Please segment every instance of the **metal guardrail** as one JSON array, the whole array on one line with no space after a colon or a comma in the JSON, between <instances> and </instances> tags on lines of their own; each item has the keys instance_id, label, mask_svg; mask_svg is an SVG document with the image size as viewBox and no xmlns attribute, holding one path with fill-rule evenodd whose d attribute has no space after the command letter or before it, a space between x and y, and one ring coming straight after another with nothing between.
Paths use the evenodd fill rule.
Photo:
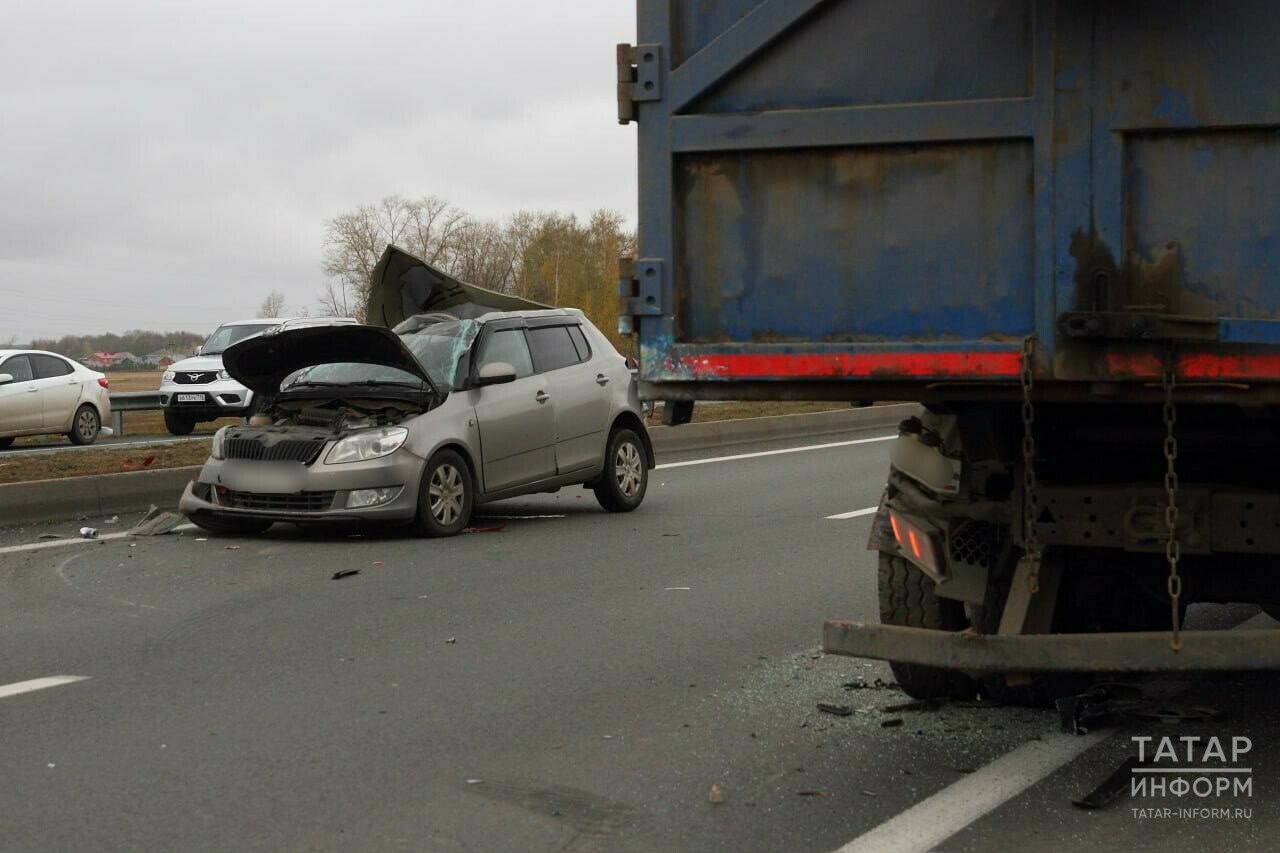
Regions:
<instances>
[{"instance_id":1,"label":"metal guardrail","mask_svg":"<svg viewBox=\"0 0 1280 853\"><path fill-rule=\"evenodd\" d=\"M145 391L141 392L114 392L109 394L113 429L116 436L124 435L124 413L128 411L155 411L163 409L162 396L159 391Z\"/></svg>"}]
</instances>

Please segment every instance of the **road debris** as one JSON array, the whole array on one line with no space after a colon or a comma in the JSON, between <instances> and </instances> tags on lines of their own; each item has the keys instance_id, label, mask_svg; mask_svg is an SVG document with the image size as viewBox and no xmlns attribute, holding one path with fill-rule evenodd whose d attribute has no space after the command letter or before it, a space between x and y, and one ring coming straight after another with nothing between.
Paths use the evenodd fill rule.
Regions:
<instances>
[{"instance_id":1,"label":"road debris","mask_svg":"<svg viewBox=\"0 0 1280 853\"><path fill-rule=\"evenodd\" d=\"M448 644L456 644L457 641L456 637L453 636L446 638L445 643Z\"/></svg>"},{"instance_id":2,"label":"road debris","mask_svg":"<svg viewBox=\"0 0 1280 853\"><path fill-rule=\"evenodd\" d=\"M39 540L60 540L66 538L63 534L51 533L40 533L37 538Z\"/></svg>"},{"instance_id":3,"label":"road debris","mask_svg":"<svg viewBox=\"0 0 1280 853\"><path fill-rule=\"evenodd\" d=\"M724 794L719 784L712 784L709 791L708 800L713 804L720 804L724 802Z\"/></svg>"},{"instance_id":4,"label":"road debris","mask_svg":"<svg viewBox=\"0 0 1280 853\"><path fill-rule=\"evenodd\" d=\"M852 715L853 710L850 706L822 702L818 702L816 706L819 711L825 713L838 716L845 717Z\"/></svg>"},{"instance_id":5,"label":"road debris","mask_svg":"<svg viewBox=\"0 0 1280 853\"><path fill-rule=\"evenodd\" d=\"M229 544L224 546L224 550L231 551L236 551L241 550L241 546L236 544Z\"/></svg>"},{"instance_id":6,"label":"road debris","mask_svg":"<svg viewBox=\"0 0 1280 853\"><path fill-rule=\"evenodd\" d=\"M880 709L882 713L917 712L931 712L939 710L944 704L943 700L937 699L913 701L889 706Z\"/></svg>"},{"instance_id":7,"label":"road debris","mask_svg":"<svg viewBox=\"0 0 1280 853\"><path fill-rule=\"evenodd\" d=\"M904 720L901 718L890 718L882 721L880 725L885 728L890 728L899 727L904 724Z\"/></svg>"},{"instance_id":8,"label":"road debris","mask_svg":"<svg viewBox=\"0 0 1280 853\"><path fill-rule=\"evenodd\" d=\"M94 539L98 538L98 531L96 528L88 527L81 527L79 533L82 539Z\"/></svg>"},{"instance_id":9,"label":"road debris","mask_svg":"<svg viewBox=\"0 0 1280 853\"><path fill-rule=\"evenodd\" d=\"M1134 768L1138 766L1138 756L1130 756L1118 767L1100 784L1093 790L1081 798L1073 800L1072 804L1078 808L1090 810L1102 809L1116 801L1125 790L1129 788L1129 782Z\"/></svg>"},{"instance_id":10,"label":"road debris","mask_svg":"<svg viewBox=\"0 0 1280 853\"><path fill-rule=\"evenodd\" d=\"M464 528L463 533L494 533L503 531L507 527L505 523L501 524L488 526L476 526Z\"/></svg>"},{"instance_id":11,"label":"road debris","mask_svg":"<svg viewBox=\"0 0 1280 853\"><path fill-rule=\"evenodd\" d=\"M830 795L828 792L819 790L802 790L796 792L798 796L804 797L821 798L829 797Z\"/></svg>"},{"instance_id":12,"label":"road debris","mask_svg":"<svg viewBox=\"0 0 1280 853\"><path fill-rule=\"evenodd\" d=\"M360 569L350 569L348 570L341 570L336 572L332 575L331 580L339 580L348 577L360 574Z\"/></svg>"},{"instance_id":13,"label":"road debris","mask_svg":"<svg viewBox=\"0 0 1280 853\"><path fill-rule=\"evenodd\" d=\"M869 683L860 678L853 681L843 683L841 686L845 691L862 690L896 690L899 686L896 682L890 681L886 681L880 678L875 678L873 682Z\"/></svg>"},{"instance_id":14,"label":"road debris","mask_svg":"<svg viewBox=\"0 0 1280 853\"><path fill-rule=\"evenodd\" d=\"M102 523L105 525L113 525L119 523L119 516L114 514L111 518L105 519Z\"/></svg>"},{"instance_id":15,"label":"road debris","mask_svg":"<svg viewBox=\"0 0 1280 853\"><path fill-rule=\"evenodd\" d=\"M670 587L665 587L663 591L691 591L691 587L683 586L674 586Z\"/></svg>"},{"instance_id":16,"label":"road debris","mask_svg":"<svg viewBox=\"0 0 1280 853\"><path fill-rule=\"evenodd\" d=\"M138 523L129 531L132 535L145 536L158 536L170 533L183 522L183 517L177 513L160 511L155 505L151 505L150 509Z\"/></svg>"}]
</instances>

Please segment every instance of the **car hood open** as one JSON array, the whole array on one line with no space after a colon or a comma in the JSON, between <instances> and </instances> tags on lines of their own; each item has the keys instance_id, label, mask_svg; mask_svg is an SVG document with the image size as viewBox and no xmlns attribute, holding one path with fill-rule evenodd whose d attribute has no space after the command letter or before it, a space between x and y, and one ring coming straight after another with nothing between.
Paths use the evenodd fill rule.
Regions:
<instances>
[{"instance_id":1,"label":"car hood open","mask_svg":"<svg viewBox=\"0 0 1280 853\"><path fill-rule=\"evenodd\" d=\"M273 330L248 338L229 347L222 355L224 369L236 380L257 394L272 395L279 393L281 382L289 375L304 368L337 361L385 365L405 371L421 378L434 393L438 391L423 366L404 345L399 336L387 328L356 325L336 325Z\"/></svg>"},{"instance_id":2,"label":"car hood open","mask_svg":"<svg viewBox=\"0 0 1280 853\"><path fill-rule=\"evenodd\" d=\"M371 275L371 285L365 314L368 324L392 328L414 315L436 312L447 313L461 319L472 319L493 311L545 310L550 306L462 282L428 263L392 245L388 245Z\"/></svg>"}]
</instances>

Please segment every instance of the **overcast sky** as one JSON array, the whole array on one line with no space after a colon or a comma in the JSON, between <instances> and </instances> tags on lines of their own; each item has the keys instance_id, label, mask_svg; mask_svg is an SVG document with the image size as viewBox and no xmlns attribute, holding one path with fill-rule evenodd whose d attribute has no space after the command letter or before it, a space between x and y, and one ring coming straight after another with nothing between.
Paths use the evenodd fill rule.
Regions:
<instances>
[{"instance_id":1,"label":"overcast sky","mask_svg":"<svg viewBox=\"0 0 1280 853\"><path fill-rule=\"evenodd\" d=\"M324 0L187 3L132 0L4 0L0 20L0 322L0 340L142 328L208 330L221 321L251 316L270 289L281 289L290 305L314 307L320 284L323 224L336 213L390 194L438 194L476 214L500 216L520 207L579 212L607 206L635 217L635 130L615 124L614 44L635 39L632 0L405 0L341 3Z\"/></svg>"}]
</instances>

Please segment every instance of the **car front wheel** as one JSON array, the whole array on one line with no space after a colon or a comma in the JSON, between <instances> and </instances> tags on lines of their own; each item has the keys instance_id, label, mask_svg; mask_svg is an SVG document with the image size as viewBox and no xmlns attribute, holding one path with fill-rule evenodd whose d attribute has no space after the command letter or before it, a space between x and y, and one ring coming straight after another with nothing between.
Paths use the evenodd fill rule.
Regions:
<instances>
[{"instance_id":1,"label":"car front wheel","mask_svg":"<svg viewBox=\"0 0 1280 853\"><path fill-rule=\"evenodd\" d=\"M624 428L612 433L606 449L603 472L599 481L592 487L598 501L605 510L612 512L628 512L638 507L643 500L647 487L648 463L643 442L633 430Z\"/></svg>"},{"instance_id":2,"label":"car front wheel","mask_svg":"<svg viewBox=\"0 0 1280 853\"><path fill-rule=\"evenodd\" d=\"M74 445L91 445L98 436L101 430L101 421L100 416L96 409L91 405L86 404L81 406L76 412L73 419L71 430L67 436Z\"/></svg>"},{"instance_id":3,"label":"car front wheel","mask_svg":"<svg viewBox=\"0 0 1280 853\"><path fill-rule=\"evenodd\" d=\"M419 534L432 538L453 536L465 529L470 520L474 499L474 487L469 467L456 451L446 449L438 452L429 460L423 475L414 527Z\"/></svg>"}]
</instances>

